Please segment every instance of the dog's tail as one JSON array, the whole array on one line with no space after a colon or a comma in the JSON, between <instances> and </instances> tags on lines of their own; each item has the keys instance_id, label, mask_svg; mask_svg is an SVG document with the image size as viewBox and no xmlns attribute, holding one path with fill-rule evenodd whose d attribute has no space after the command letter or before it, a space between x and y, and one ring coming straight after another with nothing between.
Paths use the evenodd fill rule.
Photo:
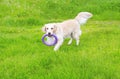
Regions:
<instances>
[{"instance_id":1,"label":"dog's tail","mask_svg":"<svg viewBox=\"0 0 120 79\"><path fill-rule=\"evenodd\" d=\"M75 18L79 23L81 25L86 23L88 19L92 17L93 15L89 12L80 12Z\"/></svg>"}]
</instances>

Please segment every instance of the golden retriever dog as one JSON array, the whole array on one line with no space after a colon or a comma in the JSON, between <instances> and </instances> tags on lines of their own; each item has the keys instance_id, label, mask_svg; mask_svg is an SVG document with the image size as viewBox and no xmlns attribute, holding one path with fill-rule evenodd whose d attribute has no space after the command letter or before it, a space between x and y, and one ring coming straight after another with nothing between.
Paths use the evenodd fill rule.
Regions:
<instances>
[{"instance_id":1,"label":"golden retriever dog","mask_svg":"<svg viewBox=\"0 0 120 79\"><path fill-rule=\"evenodd\" d=\"M57 36L58 40L58 41L54 48L54 51L57 51L59 49L63 42L65 38L69 37L70 39L68 43L69 46L71 44L73 39L77 40L76 41L76 45L79 45L80 39L79 38L82 32L80 29L80 25L85 24L89 18L91 18L93 15L89 12L80 12L74 19L70 19L59 23L51 23L45 24L42 28L42 29L45 33L49 35L54 34Z\"/></svg>"}]
</instances>

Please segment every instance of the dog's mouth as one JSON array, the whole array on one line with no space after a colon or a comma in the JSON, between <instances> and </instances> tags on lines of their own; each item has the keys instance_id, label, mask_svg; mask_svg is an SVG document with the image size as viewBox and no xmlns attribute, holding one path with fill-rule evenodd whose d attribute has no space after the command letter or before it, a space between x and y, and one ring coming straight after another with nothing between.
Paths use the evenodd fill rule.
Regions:
<instances>
[{"instance_id":1,"label":"dog's mouth","mask_svg":"<svg viewBox=\"0 0 120 79\"><path fill-rule=\"evenodd\" d=\"M51 37L53 35L49 34L48 33L48 37Z\"/></svg>"},{"instance_id":2,"label":"dog's mouth","mask_svg":"<svg viewBox=\"0 0 120 79\"><path fill-rule=\"evenodd\" d=\"M50 33L48 33L48 37L51 37L53 35Z\"/></svg>"}]
</instances>

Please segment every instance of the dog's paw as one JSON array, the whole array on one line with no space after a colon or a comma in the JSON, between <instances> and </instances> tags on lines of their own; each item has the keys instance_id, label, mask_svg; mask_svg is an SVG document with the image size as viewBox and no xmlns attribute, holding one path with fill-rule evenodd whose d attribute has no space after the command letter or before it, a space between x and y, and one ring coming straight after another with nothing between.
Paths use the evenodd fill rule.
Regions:
<instances>
[{"instance_id":1,"label":"dog's paw","mask_svg":"<svg viewBox=\"0 0 120 79\"><path fill-rule=\"evenodd\" d=\"M54 51L57 51L58 49L59 48L54 48Z\"/></svg>"},{"instance_id":2,"label":"dog's paw","mask_svg":"<svg viewBox=\"0 0 120 79\"><path fill-rule=\"evenodd\" d=\"M72 42L70 41L69 40L68 45L71 45Z\"/></svg>"},{"instance_id":3,"label":"dog's paw","mask_svg":"<svg viewBox=\"0 0 120 79\"><path fill-rule=\"evenodd\" d=\"M69 46L72 42L72 38L71 40L69 40L68 44Z\"/></svg>"},{"instance_id":4,"label":"dog's paw","mask_svg":"<svg viewBox=\"0 0 120 79\"><path fill-rule=\"evenodd\" d=\"M68 43L68 45L71 45L71 43Z\"/></svg>"}]
</instances>

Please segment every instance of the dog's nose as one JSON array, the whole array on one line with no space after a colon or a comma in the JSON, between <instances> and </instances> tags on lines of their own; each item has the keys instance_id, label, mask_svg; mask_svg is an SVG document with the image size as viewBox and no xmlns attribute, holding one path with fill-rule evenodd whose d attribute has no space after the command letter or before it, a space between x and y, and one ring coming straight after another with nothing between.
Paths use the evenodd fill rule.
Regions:
<instances>
[{"instance_id":1,"label":"dog's nose","mask_svg":"<svg viewBox=\"0 0 120 79\"><path fill-rule=\"evenodd\" d=\"M51 35L50 31L48 34L49 35Z\"/></svg>"}]
</instances>

